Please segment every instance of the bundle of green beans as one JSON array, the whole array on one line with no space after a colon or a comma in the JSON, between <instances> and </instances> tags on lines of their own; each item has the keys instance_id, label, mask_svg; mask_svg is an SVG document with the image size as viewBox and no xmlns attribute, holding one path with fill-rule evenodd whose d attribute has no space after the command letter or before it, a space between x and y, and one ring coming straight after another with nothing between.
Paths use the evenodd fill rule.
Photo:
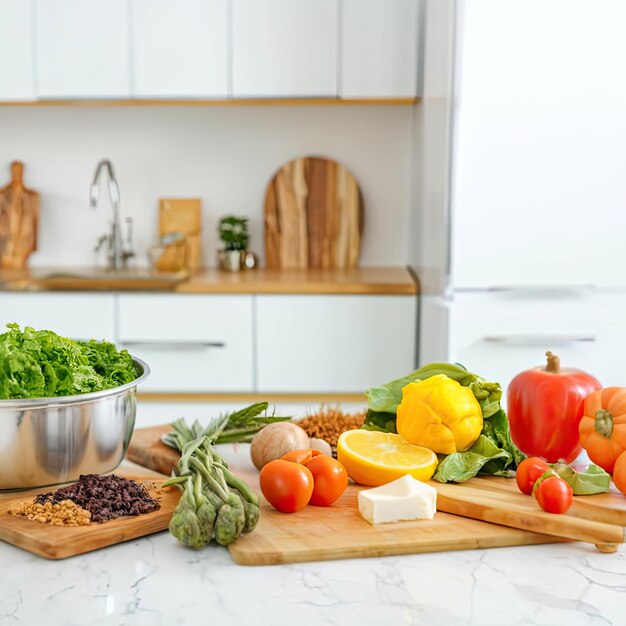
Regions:
<instances>
[{"instance_id":1,"label":"bundle of green beans","mask_svg":"<svg viewBox=\"0 0 626 626\"><path fill-rule=\"evenodd\" d=\"M245 482L232 474L226 463L211 445L211 437L205 435L184 444L181 451L181 457L169 480L162 486L177 485L184 491L169 525L170 533L185 545L196 548L204 547L214 539L218 544L226 546L233 542L243 532L250 532L256 527L259 515L258 496L249 488Z\"/></svg>"},{"instance_id":2,"label":"bundle of green beans","mask_svg":"<svg viewBox=\"0 0 626 626\"><path fill-rule=\"evenodd\" d=\"M197 421L190 427L182 417L173 423L173 431L163 436L162 441L167 445L181 451L181 457L170 478L163 486L176 485L184 491L169 526L171 534L184 544L196 548L208 545L213 539L220 545L229 545L243 532L250 532L256 527L259 515L258 497L243 481L232 474L227 464L213 447L213 444L251 441L254 435L271 422L290 421L289 417L269 417L265 415L268 406L268 402L259 402L241 410L223 415L204 427Z\"/></svg>"}]
</instances>

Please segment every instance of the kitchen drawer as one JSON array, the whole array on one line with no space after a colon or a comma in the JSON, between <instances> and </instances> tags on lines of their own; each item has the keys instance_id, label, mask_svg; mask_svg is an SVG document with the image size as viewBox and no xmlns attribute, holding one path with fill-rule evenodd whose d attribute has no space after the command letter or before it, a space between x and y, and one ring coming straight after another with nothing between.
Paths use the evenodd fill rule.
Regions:
<instances>
[{"instance_id":1,"label":"kitchen drawer","mask_svg":"<svg viewBox=\"0 0 626 626\"><path fill-rule=\"evenodd\" d=\"M49 329L61 335L78 339L106 339L114 342L115 336L114 311L114 294L44 293L11 293L1 292L0 297L0 331L7 323L15 322L23 326L31 326L37 329Z\"/></svg>"},{"instance_id":2,"label":"kitchen drawer","mask_svg":"<svg viewBox=\"0 0 626 626\"><path fill-rule=\"evenodd\" d=\"M521 292L468 293L455 295L451 310L450 357L485 378L497 381L505 388L514 376L521 371L545 363L545 353L548 349L559 355L563 366L583 369L594 375L605 385L626 383L626 376L623 372L623 354L626 347L626 329L622 321L626 315L626 294L568 291L546 293L540 290L534 293L525 290Z\"/></svg>"},{"instance_id":3,"label":"kitchen drawer","mask_svg":"<svg viewBox=\"0 0 626 626\"><path fill-rule=\"evenodd\" d=\"M363 392L370 386L383 383L403 375L415 368L416 358L416 298L412 296L259 296L257 302L257 334L258 392Z\"/></svg>"},{"instance_id":4,"label":"kitchen drawer","mask_svg":"<svg viewBox=\"0 0 626 626\"><path fill-rule=\"evenodd\" d=\"M153 372L142 387L143 391L168 392L251 392L253 388L252 296L243 295L225 296L185 295L179 294L123 295L119 295L119 342L130 351L146 361Z\"/></svg>"}]
</instances>

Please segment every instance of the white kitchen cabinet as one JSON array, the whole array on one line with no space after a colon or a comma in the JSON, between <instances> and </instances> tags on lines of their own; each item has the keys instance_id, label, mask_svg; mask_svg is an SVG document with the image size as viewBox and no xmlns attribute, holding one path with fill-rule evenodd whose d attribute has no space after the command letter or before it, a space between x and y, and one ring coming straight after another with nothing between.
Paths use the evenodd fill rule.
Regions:
<instances>
[{"instance_id":1,"label":"white kitchen cabinet","mask_svg":"<svg viewBox=\"0 0 626 626\"><path fill-rule=\"evenodd\" d=\"M35 98L32 50L32 3L25 0L0 0L0 100L9 100L13 101L30 100Z\"/></svg>"},{"instance_id":2,"label":"white kitchen cabinet","mask_svg":"<svg viewBox=\"0 0 626 626\"><path fill-rule=\"evenodd\" d=\"M174 392L253 392L253 339L252 296L244 295L221 296L215 295L151 294L119 294L119 343L148 363L153 372L142 387L143 391Z\"/></svg>"},{"instance_id":3,"label":"white kitchen cabinet","mask_svg":"<svg viewBox=\"0 0 626 626\"><path fill-rule=\"evenodd\" d=\"M115 315L114 294L78 293L17 293L1 292L0 297L0 332L4 332L5 324L14 322L22 326L30 326L38 330L51 330L62 336L85 340L93 339L115 341Z\"/></svg>"},{"instance_id":4,"label":"white kitchen cabinet","mask_svg":"<svg viewBox=\"0 0 626 626\"><path fill-rule=\"evenodd\" d=\"M36 0L36 34L37 90L40 98L124 98L130 96L129 43L129 0Z\"/></svg>"},{"instance_id":5,"label":"white kitchen cabinet","mask_svg":"<svg viewBox=\"0 0 626 626\"><path fill-rule=\"evenodd\" d=\"M342 63L340 95L345 98L396 97L415 97L418 93L418 52L419 0L342 0L341 38L342 44Z\"/></svg>"},{"instance_id":6,"label":"white kitchen cabinet","mask_svg":"<svg viewBox=\"0 0 626 626\"><path fill-rule=\"evenodd\" d=\"M562 366L580 368L594 375L605 385L624 385L623 355L626 348L626 328L623 323L626 313L626 293L565 290L558 291L531 290L456 294L450 308L450 358L485 378L500 382L504 389L518 372L545 363L545 351L550 350L561 357Z\"/></svg>"},{"instance_id":7,"label":"white kitchen cabinet","mask_svg":"<svg viewBox=\"0 0 626 626\"><path fill-rule=\"evenodd\" d=\"M233 96L238 97L276 97L337 96L337 30L338 0L232 0L232 46Z\"/></svg>"},{"instance_id":8,"label":"white kitchen cabinet","mask_svg":"<svg viewBox=\"0 0 626 626\"><path fill-rule=\"evenodd\" d=\"M131 34L132 90L134 96L145 97L226 97L228 93L228 0L131 0Z\"/></svg>"},{"instance_id":9,"label":"white kitchen cabinet","mask_svg":"<svg viewBox=\"0 0 626 626\"><path fill-rule=\"evenodd\" d=\"M548 2L468 0L461 3L457 49L457 80L455 100L452 206L452 277L455 288L539 285L573 285L624 286L623 234L626 230L626 186L623 173L626 160L626 39L623 32L626 21L626 3L621 0L606 0L590 4L584 0L552 0Z\"/></svg>"},{"instance_id":10,"label":"white kitchen cabinet","mask_svg":"<svg viewBox=\"0 0 626 626\"><path fill-rule=\"evenodd\" d=\"M363 392L372 385L381 384L410 372L416 366L416 298L411 296L311 296L269 295L257 297L257 372L259 392Z\"/></svg>"}]
</instances>

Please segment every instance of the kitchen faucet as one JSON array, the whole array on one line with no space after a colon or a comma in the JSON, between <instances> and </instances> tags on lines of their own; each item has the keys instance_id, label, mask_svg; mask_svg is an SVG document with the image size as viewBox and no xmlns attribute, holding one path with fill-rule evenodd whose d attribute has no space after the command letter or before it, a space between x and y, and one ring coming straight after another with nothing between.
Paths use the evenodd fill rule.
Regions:
<instances>
[{"instance_id":1,"label":"kitchen faucet","mask_svg":"<svg viewBox=\"0 0 626 626\"><path fill-rule=\"evenodd\" d=\"M120 219L120 193L112 162L107 159L101 159L97 165L93 181L90 188L90 205L93 209L97 207L100 194L100 178L102 170L106 170L108 177L108 187L113 213L110 231L99 238L95 248L97 253L103 244L107 243L107 255L110 269L119 270L125 267L128 259L134 256L132 248L132 218L127 218L128 229L126 247L124 245L122 238Z\"/></svg>"}]
</instances>

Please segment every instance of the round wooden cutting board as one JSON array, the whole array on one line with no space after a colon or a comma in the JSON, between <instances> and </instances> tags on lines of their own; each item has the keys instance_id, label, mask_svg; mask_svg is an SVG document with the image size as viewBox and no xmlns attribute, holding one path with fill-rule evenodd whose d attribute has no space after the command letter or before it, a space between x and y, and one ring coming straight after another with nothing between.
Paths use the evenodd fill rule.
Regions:
<instances>
[{"instance_id":1,"label":"round wooden cutting board","mask_svg":"<svg viewBox=\"0 0 626 626\"><path fill-rule=\"evenodd\" d=\"M264 205L265 237L265 255L267 268L351 268L357 265L359 256L363 221L363 205L359 187L353 175L342 165L329 159L314 157L303 157L288 162L279 169L268 184Z\"/></svg>"}]
</instances>

